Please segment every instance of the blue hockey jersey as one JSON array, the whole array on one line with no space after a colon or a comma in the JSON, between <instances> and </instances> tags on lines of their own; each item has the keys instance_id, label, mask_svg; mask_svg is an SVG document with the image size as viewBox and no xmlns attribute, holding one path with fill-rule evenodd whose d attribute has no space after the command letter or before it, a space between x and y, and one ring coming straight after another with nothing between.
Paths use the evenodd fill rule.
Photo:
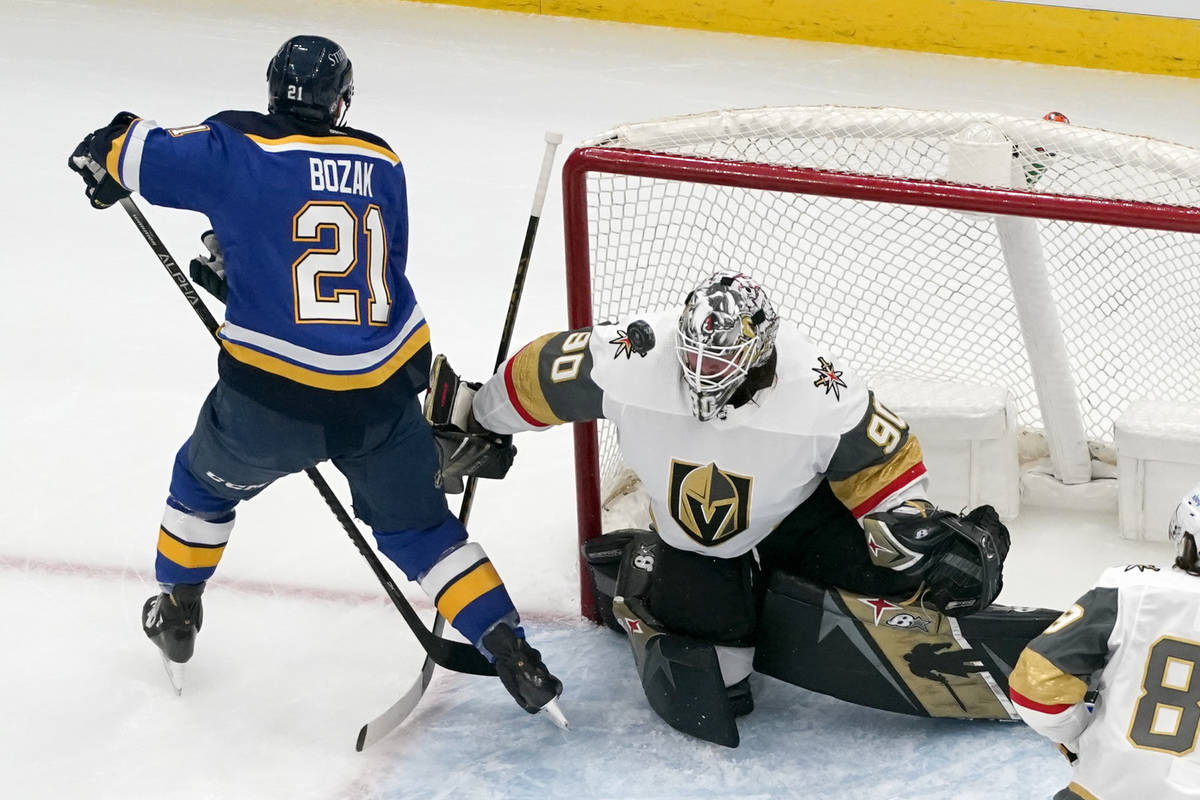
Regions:
<instances>
[{"instance_id":1,"label":"blue hockey jersey","mask_svg":"<svg viewBox=\"0 0 1200 800\"><path fill-rule=\"evenodd\" d=\"M407 194L403 166L384 140L350 128L318 129L286 116L227 110L191 127L165 128L140 118L123 129L111 129L93 145L94 155L114 178L153 204L197 211L207 215L223 248L228 288L225 322L220 331L220 375L232 386L282 410L305 416L393 414L395 399L411 396L426 386L429 362L429 330L405 274L408 240Z\"/></svg>"}]
</instances>

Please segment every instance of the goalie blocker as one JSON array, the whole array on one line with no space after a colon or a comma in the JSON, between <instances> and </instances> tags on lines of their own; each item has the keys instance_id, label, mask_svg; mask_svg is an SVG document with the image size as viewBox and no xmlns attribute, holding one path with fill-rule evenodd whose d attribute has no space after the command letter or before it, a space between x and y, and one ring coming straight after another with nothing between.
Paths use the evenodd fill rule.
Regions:
<instances>
[{"instance_id":1,"label":"goalie blocker","mask_svg":"<svg viewBox=\"0 0 1200 800\"><path fill-rule=\"evenodd\" d=\"M506 475L517 453L511 435L496 434L482 427L476 419L472 410L472 401L481 384L462 381L450 366L445 356L439 353L434 359L431 370L429 391L425 399L424 414L432 428L439 455L440 468L435 478L436 485L450 495L464 492L464 479L469 477L499 479Z\"/></svg>"}]
</instances>

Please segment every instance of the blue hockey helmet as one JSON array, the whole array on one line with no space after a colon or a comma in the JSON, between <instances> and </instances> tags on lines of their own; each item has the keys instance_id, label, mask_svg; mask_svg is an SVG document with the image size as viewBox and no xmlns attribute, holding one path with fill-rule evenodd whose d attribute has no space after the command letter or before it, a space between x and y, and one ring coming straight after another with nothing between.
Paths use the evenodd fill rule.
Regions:
<instances>
[{"instance_id":1,"label":"blue hockey helmet","mask_svg":"<svg viewBox=\"0 0 1200 800\"><path fill-rule=\"evenodd\" d=\"M299 35L285 41L267 67L268 95L268 112L286 114L305 120L332 125L339 124L350 104L353 92L353 72L351 63L342 47L331 40L321 36Z\"/></svg>"}]
</instances>

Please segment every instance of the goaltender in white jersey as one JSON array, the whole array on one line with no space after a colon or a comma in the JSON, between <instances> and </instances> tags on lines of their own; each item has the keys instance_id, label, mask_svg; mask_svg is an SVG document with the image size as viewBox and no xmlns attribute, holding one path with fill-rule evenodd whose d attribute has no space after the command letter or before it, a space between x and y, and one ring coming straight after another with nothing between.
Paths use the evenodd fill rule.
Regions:
<instances>
[{"instance_id":1,"label":"goaltender in white jersey","mask_svg":"<svg viewBox=\"0 0 1200 800\"><path fill-rule=\"evenodd\" d=\"M678 312L668 312L580 331L549 334L532 342L505 365L503 375L486 383L473 400L478 422L489 430L507 433L540 429L567 421L604 418L616 424L623 462L640 478L651 500L651 511L658 534L672 547L728 559L750 551L828 478L835 495L860 519L871 511L894 508L906 499L925 497L925 470L918 441L907 434L907 425L878 401L862 382L849 375L833 358L788 325L779 327L777 342L778 359L773 384L754 393L753 400L703 422L696 418L686 386L680 381L675 346Z\"/></svg>"},{"instance_id":2,"label":"goaltender in white jersey","mask_svg":"<svg viewBox=\"0 0 1200 800\"><path fill-rule=\"evenodd\" d=\"M732 718L753 709L749 680L755 648L764 635L759 612L768 583L784 576L863 595L864 602L915 603L956 617L981 611L998 595L1009 536L992 507L983 505L961 516L925 501L925 469L919 444L904 421L889 410L833 356L780 319L762 286L741 270L721 270L703 280L681 299L680 309L572 331L549 333L526 345L483 385L462 383L440 356L435 362L427 416L444 438L441 479L449 488L466 476L500 476L511 459L511 434L564 423L608 419L617 430L623 462L639 477L650 499L652 529L612 531L584 545L589 566L618 561L608 596L596 590L600 613L609 625L627 633L649 703L672 727L707 740L734 747L738 739ZM655 653L668 657L694 647L697 661L662 684ZM649 643L650 632L680 646ZM775 620L777 635L795 623Z\"/></svg>"},{"instance_id":3,"label":"goaltender in white jersey","mask_svg":"<svg viewBox=\"0 0 1200 800\"><path fill-rule=\"evenodd\" d=\"M1196 537L1200 532L1200 490L1198 486L1180 504L1170 525L1178 556L1172 569L1138 564L1104 571L1098 582L1024 651L1010 679L1010 693L1019 714L1035 730L1057 743L1074 766L1072 783L1055 795L1055 800L1195 800L1200 797L1200 601L1200 561L1197 557ZM1089 712L1085 698L1090 689L1096 691L1094 711Z\"/></svg>"}]
</instances>

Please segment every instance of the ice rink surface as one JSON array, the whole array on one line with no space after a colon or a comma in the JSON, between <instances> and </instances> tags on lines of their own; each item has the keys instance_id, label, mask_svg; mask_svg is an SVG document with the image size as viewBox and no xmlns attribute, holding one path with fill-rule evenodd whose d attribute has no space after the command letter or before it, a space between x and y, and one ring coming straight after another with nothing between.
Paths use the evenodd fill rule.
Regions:
<instances>
[{"instance_id":1,"label":"ice rink surface","mask_svg":"<svg viewBox=\"0 0 1200 800\"><path fill-rule=\"evenodd\" d=\"M1200 87L1193 81L388 2L208 2L203 10L150 2L97 3L0 0L0 92L11 109L0 139L7 156L1 195L5 299L0 327L6 347L0 469L5 521L0 557L0 796L8 798L806 798L896 800L903 798L1046 798L1066 781L1067 767L1050 745L1018 725L919 720L858 708L763 678L756 686L759 709L741 723L743 745L733 751L683 738L656 718L633 683L629 651L618 636L578 621L570 431L525 436L509 479L481 486L472 520L472 535L488 548L549 664L567 683L562 703L575 728L567 735L517 709L496 681L439 672L418 711L403 728L362 755L352 751L356 731L410 685L421 659L410 634L305 477L285 479L239 511L238 528L206 598L206 623L182 699L170 695L156 654L137 627L141 602L152 592L155 537L172 459L216 373L213 346L122 211L92 212L64 161L81 137L125 108L169 126L191 124L221 109L265 107L265 64L283 39L298 33L322 33L343 43L355 65L356 91L350 123L383 135L406 162L412 213L410 276L432 325L434 343L467 376L484 377L495 353L547 129L564 134L563 150L618 123L726 107L831 103L990 111L1032 116L1060 109L1076 122L1200 145ZM1030 510L1016 521L1003 601L1057 607L1070 603L1110 563L1166 560L1167 548L1119 541L1114 516ZM565 324L559 191L552 183L514 344ZM149 208L149 217L180 262L196 253L205 220L196 214ZM430 606L413 586L405 589L426 614Z\"/></svg>"}]
</instances>

